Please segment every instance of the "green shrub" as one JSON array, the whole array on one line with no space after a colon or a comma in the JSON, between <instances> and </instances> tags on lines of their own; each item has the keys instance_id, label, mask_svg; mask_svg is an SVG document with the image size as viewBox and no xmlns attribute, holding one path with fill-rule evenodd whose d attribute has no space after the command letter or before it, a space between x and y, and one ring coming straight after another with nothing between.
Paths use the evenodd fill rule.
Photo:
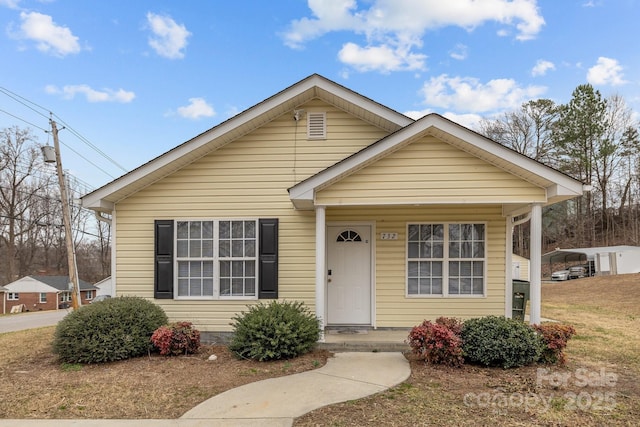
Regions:
<instances>
[{"instance_id":1,"label":"green shrub","mask_svg":"<svg viewBox=\"0 0 640 427\"><path fill-rule=\"evenodd\" d=\"M426 319L421 325L413 327L409 334L409 344L413 352L428 363L435 364L442 364L455 367L461 366L464 363L462 347L462 341L460 337L461 323L458 319L439 317L434 324Z\"/></svg>"},{"instance_id":2,"label":"green shrub","mask_svg":"<svg viewBox=\"0 0 640 427\"><path fill-rule=\"evenodd\" d=\"M539 362L550 364L557 364L564 365L566 362L566 357L564 351L570 338L574 336L576 332L573 326L553 323L546 323L548 324L535 325L534 328L540 335L544 343L544 348Z\"/></svg>"},{"instance_id":3,"label":"green shrub","mask_svg":"<svg viewBox=\"0 0 640 427\"><path fill-rule=\"evenodd\" d=\"M170 355L193 354L197 352L200 347L200 332L196 329L192 329L192 323L188 322L177 322L166 326L162 326L155 330L151 337L151 341L155 347L159 350L161 355Z\"/></svg>"},{"instance_id":4,"label":"green shrub","mask_svg":"<svg viewBox=\"0 0 640 427\"><path fill-rule=\"evenodd\" d=\"M528 365L537 361L541 355L544 345L541 338L532 327L518 320L495 316L488 316L468 320L464 323L461 334L464 355L466 362L490 366L500 366L504 368L518 367Z\"/></svg>"},{"instance_id":5,"label":"green shrub","mask_svg":"<svg viewBox=\"0 0 640 427\"><path fill-rule=\"evenodd\" d=\"M259 303L248 307L248 311L234 316L232 325L234 329L234 335L229 346L230 350L240 357L262 361L292 358L312 350L318 341L320 335L319 320L300 302L285 302L273 301L268 304Z\"/></svg>"},{"instance_id":6,"label":"green shrub","mask_svg":"<svg viewBox=\"0 0 640 427\"><path fill-rule=\"evenodd\" d=\"M153 303L144 299L136 297L120 297L110 299L94 304L83 306L66 316L57 326L54 337L53 350L59 357L62 362L71 363L97 363L121 360L146 354L152 347L150 340L152 333L160 326L168 322L167 316L161 308Z\"/></svg>"}]
</instances>

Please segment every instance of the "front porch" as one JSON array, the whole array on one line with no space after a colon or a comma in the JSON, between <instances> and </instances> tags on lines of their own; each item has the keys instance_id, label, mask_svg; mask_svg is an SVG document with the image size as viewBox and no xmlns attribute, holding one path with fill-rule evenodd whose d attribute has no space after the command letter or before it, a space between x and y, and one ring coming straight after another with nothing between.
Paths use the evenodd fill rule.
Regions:
<instances>
[{"instance_id":1,"label":"front porch","mask_svg":"<svg viewBox=\"0 0 640 427\"><path fill-rule=\"evenodd\" d=\"M411 349L406 341L411 328L374 329L356 328L341 328L337 329L327 328L324 333L324 342L318 342L318 348L333 351L390 352L407 352Z\"/></svg>"}]
</instances>

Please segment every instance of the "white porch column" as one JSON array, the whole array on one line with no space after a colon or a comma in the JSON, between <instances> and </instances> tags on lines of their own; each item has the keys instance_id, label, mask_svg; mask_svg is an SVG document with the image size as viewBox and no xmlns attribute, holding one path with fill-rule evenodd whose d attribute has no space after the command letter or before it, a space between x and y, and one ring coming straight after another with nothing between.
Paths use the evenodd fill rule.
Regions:
<instances>
[{"instance_id":1,"label":"white porch column","mask_svg":"<svg viewBox=\"0 0 640 427\"><path fill-rule=\"evenodd\" d=\"M506 262L505 279L505 317L512 318L513 313L512 308L513 288L512 279L513 261L512 263L513 241L513 235L514 225L512 216L507 216L506 221L507 222L506 229L506 251L505 258Z\"/></svg>"},{"instance_id":2,"label":"white porch column","mask_svg":"<svg viewBox=\"0 0 640 427\"><path fill-rule=\"evenodd\" d=\"M530 324L540 324L541 320L541 269L542 235L542 206L535 203L532 207L530 225Z\"/></svg>"},{"instance_id":3,"label":"white porch column","mask_svg":"<svg viewBox=\"0 0 640 427\"><path fill-rule=\"evenodd\" d=\"M321 331L324 331L325 323L325 290L326 268L326 215L324 206L317 206L315 211L316 215L316 267L315 290L316 298L315 303L316 311L316 315L320 320L320 325ZM321 336L321 341L324 341L324 332Z\"/></svg>"}]
</instances>

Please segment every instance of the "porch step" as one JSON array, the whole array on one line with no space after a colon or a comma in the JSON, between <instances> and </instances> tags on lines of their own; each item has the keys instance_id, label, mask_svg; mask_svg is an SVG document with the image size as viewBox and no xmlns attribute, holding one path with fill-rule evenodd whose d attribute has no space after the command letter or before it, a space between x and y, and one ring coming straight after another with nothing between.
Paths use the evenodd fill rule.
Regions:
<instances>
[{"instance_id":1,"label":"porch step","mask_svg":"<svg viewBox=\"0 0 640 427\"><path fill-rule=\"evenodd\" d=\"M367 329L355 327L343 327L339 328L328 328L325 332L324 337L324 341L318 343L318 348L339 352L355 351L358 352L405 352L410 351L409 345L405 342L408 336L409 330L403 328L393 329Z\"/></svg>"},{"instance_id":2,"label":"porch step","mask_svg":"<svg viewBox=\"0 0 640 427\"><path fill-rule=\"evenodd\" d=\"M406 352L410 351L409 345L405 343L389 342L352 341L350 342L342 341L344 342L321 342L317 343L317 348L335 352Z\"/></svg>"}]
</instances>

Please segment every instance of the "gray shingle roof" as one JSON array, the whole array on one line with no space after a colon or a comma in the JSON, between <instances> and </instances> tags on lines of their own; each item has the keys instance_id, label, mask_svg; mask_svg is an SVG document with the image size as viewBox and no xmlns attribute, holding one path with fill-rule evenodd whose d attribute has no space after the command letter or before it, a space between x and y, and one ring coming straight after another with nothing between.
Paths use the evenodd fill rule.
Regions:
<instances>
[{"instance_id":1,"label":"gray shingle roof","mask_svg":"<svg viewBox=\"0 0 640 427\"><path fill-rule=\"evenodd\" d=\"M68 290L69 276L51 276L31 275L32 278L55 288L61 291ZM80 279L79 282L79 286L81 291L90 290L97 290L96 287Z\"/></svg>"}]
</instances>

